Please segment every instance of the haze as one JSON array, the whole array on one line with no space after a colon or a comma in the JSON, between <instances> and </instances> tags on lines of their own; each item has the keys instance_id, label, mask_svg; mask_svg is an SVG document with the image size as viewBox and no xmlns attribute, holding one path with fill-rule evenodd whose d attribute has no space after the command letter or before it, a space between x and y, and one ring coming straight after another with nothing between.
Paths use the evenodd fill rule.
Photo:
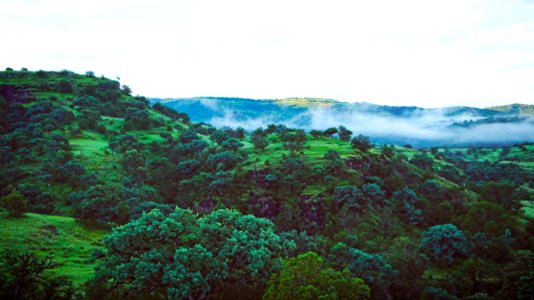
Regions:
<instances>
[{"instance_id":1,"label":"haze","mask_svg":"<svg viewBox=\"0 0 534 300\"><path fill-rule=\"evenodd\" d=\"M342 112L338 110L329 108L316 108L294 115L290 119L280 121L276 115L267 115L257 118L245 117L237 115L231 110L219 106L213 101L205 101L201 103L208 109L223 115L213 117L206 122L217 127L242 127L250 131L260 127L266 128L268 124L280 122L290 127L302 128L308 130L315 129L324 130L331 127L345 126L356 135L360 134L369 135L374 142L401 144L409 143L416 147L446 145L489 144L507 144L523 142L534 142L534 118L527 118L518 121L506 123L478 124L468 127L455 126L452 124L472 120L477 120L482 118L469 113L452 116L448 116L444 110L436 109L420 111L412 115L398 116L375 113L362 112L356 109L348 109Z\"/></svg>"},{"instance_id":2,"label":"haze","mask_svg":"<svg viewBox=\"0 0 534 300\"><path fill-rule=\"evenodd\" d=\"M77 72L91 71L112 78L118 77L136 93L151 97L229 96L257 98L308 97L332 98L344 101L365 101L378 104L435 107L458 105L482 107L513 103L534 104L534 5L532 1L422 1L255 1L235 0L171 1L164 0L142 1L68 1L64 0L30 1L0 0L0 22L3 44L0 48L0 67L54 70L68 69Z\"/></svg>"}]
</instances>

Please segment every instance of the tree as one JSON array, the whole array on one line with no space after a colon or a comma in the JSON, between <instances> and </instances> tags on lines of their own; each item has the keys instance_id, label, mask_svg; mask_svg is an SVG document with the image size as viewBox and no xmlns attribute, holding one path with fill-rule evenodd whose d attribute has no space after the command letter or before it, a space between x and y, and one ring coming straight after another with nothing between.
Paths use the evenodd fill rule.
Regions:
<instances>
[{"instance_id":1,"label":"tree","mask_svg":"<svg viewBox=\"0 0 534 300\"><path fill-rule=\"evenodd\" d=\"M179 136L178 140L180 143L185 144L193 142L195 140L199 140L200 138L197 133L194 132L190 130L186 130Z\"/></svg>"},{"instance_id":2,"label":"tree","mask_svg":"<svg viewBox=\"0 0 534 300\"><path fill-rule=\"evenodd\" d=\"M150 126L152 122L148 113L144 110L133 107L128 107L124 119L124 128L127 130L131 128L139 130L147 130Z\"/></svg>"},{"instance_id":3,"label":"tree","mask_svg":"<svg viewBox=\"0 0 534 300\"><path fill-rule=\"evenodd\" d=\"M230 137L228 133L222 130L215 130L212 134L211 133L210 140L218 144L219 145Z\"/></svg>"},{"instance_id":4,"label":"tree","mask_svg":"<svg viewBox=\"0 0 534 300\"><path fill-rule=\"evenodd\" d=\"M371 144L368 136L365 136L361 134L357 136L353 138L352 137L351 144L352 148L357 149L358 149L361 151L366 151L371 148L372 148L372 144Z\"/></svg>"},{"instance_id":5,"label":"tree","mask_svg":"<svg viewBox=\"0 0 534 300\"><path fill-rule=\"evenodd\" d=\"M332 161L339 160L341 159L341 157L339 153L335 150L331 149L329 149L325 154L323 157L324 159Z\"/></svg>"},{"instance_id":6,"label":"tree","mask_svg":"<svg viewBox=\"0 0 534 300\"><path fill-rule=\"evenodd\" d=\"M332 128L329 128L323 131L324 135L330 137L335 134L338 133L338 129L334 127L330 127Z\"/></svg>"},{"instance_id":7,"label":"tree","mask_svg":"<svg viewBox=\"0 0 534 300\"><path fill-rule=\"evenodd\" d=\"M7 210L10 216L15 217L20 217L24 213L28 211L28 202L22 193L14 189L12 192L7 195L2 197L0 200L1 205Z\"/></svg>"},{"instance_id":8,"label":"tree","mask_svg":"<svg viewBox=\"0 0 534 300\"><path fill-rule=\"evenodd\" d=\"M234 210L217 210L201 218L189 210L177 208L168 217L158 210L154 210L123 226L116 228L112 233L105 237L103 243L107 250L107 254L96 269L92 284L92 291L110 292L114 290L123 297L130 292L135 292L138 297L165 296L171 299L203 299L209 294L215 297L225 289L238 289L241 285L256 286L263 289L269 275L281 269L283 262L281 256L286 255L288 250L283 246L294 247L294 243L282 243L282 239L274 233L273 224L267 220L248 215L244 216Z\"/></svg>"},{"instance_id":9,"label":"tree","mask_svg":"<svg viewBox=\"0 0 534 300\"><path fill-rule=\"evenodd\" d=\"M367 183L362 187L362 191L366 198L370 203L381 203L385 196L385 194L381 187L377 184L373 183Z\"/></svg>"},{"instance_id":10,"label":"tree","mask_svg":"<svg viewBox=\"0 0 534 300\"><path fill-rule=\"evenodd\" d=\"M333 246L330 252L330 258L338 266L344 266L348 264L348 268L354 276L362 278L371 287L373 298L380 299L387 299L391 298L389 289L392 283L398 274L397 270L394 270L386 258L380 254L373 254L348 246L345 244L340 242Z\"/></svg>"},{"instance_id":11,"label":"tree","mask_svg":"<svg viewBox=\"0 0 534 300\"><path fill-rule=\"evenodd\" d=\"M78 216L82 219L95 221L105 223L115 222L118 223L124 223L128 217L128 213L121 211L121 205L123 203L118 190L117 187L109 185L97 185L95 186L91 186L87 191L80 191L69 194L68 198L74 205L78 212Z\"/></svg>"},{"instance_id":12,"label":"tree","mask_svg":"<svg viewBox=\"0 0 534 300\"><path fill-rule=\"evenodd\" d=\"M514 195L515 186L511 184L503 182L499 182L491 181L478 188L477 192L481 195L484 200L491 202L495 202L500 204L509 209L511 209L519 207L519 202L514 199Z\"/></svg>"},{"instance_id":13,"label":"tree","mask_svg":"<svg viewBox=\"0 0 534 300\"><path fill-rule=\"evenodd\" d=\"M314 129L313 129L309 131L310 135L315 139L316 139L324 135L322 131Z\"/></svg>"},{"instance_id":14,"label":"tree","mask_svg":"<svg viewBox=\"0 0 534 300\"><path fill-rule=\"evenodd\" d=\"M222 152L211 154L208 158L208 164L212 166L214 169L221 170L229 170L233 168L237 163L241 161L241 157L230 151L227 150Z\"/></svg>"},{"instance_id":15,"label":"tree","mask_svg":"<svg viewBox=\"0 0 534 300\"><path fill-rule=\"evenodd\" d=\"M251 141L253 144L255 149L262 151L268 146L268 141L265 137L266 134L261 127L252 132L251 135Z\"/></svg>"},{"instance_id":16,"label":"tree","mask_svg":"<svg viewBox=\"0 0 534 300\"><path fill-rule=\"evenodd\" d=\"M240 141L233 137L231 137L227 139L220 144L221 146L224 150L237 151L239 148L244 146L244 144L240 142Z\"/></svg>"},{"instance_id":17,"label":"tree","mask_svg":"<svg viewBox=\"0 0 534 300\"><path fill-rule=\"evenodd\" d=\"M392 267L399 271L399 275L393 281L392 285L393 299L419 299L423 288L423 276L428 264L428 259L425 255L420 253L416 241L408 237L398 237L389 245L388 256L390 260Z\"/></svg>"},{"instance_id":18,"label":"tree","mask_svg":"<svg viewBox=\"0 0 534 300\"><path fill-rule=\"evenodd\" d=\"M349 209L354 210L361 210L366 205L366 201L363 194L359 188L352 186L339 186L334 189L334 197L337 202L342 205L346 205Z\"/></svg>"},{"instance_id":19,"label":"tree","mask_svg":"<svg viewBox=\"0 0 534 300\"><path fill-rule=\"evenodd\" d=\"M275 299L368 299L371 291L361 278L353 277L347 269L341 272L333 269L327 265L323 258L314 252L307 252L296 257L288 259L284 264L284 269L278 274L273 274L269 280L267 290L262 299L266 300Z\"/></svg>"},{"instance_id":20,"label":"tree","mask_svg":"<svg viewBox=\"0 0 534 300\"><path fill-rule=\"evenodd\" d=\"M208 143L202 140L198 139L190 142L189 143L181 144L176 145L173 150L173 155L175 159L175 160L179 160L181 157L185 157L198 156L202 151L208 147Z\"/></svg>"},{"instance_id":21,"label":"tree","mask_svg":"<svg viewBox=\"0 0 534 300\"><path fill-rule=\"evenodd\" d=\"M472 251L472 245L467 239L464 233L452 224L443 224L441 225L436 225L429 228L423 233L423 238L419 246L420 250L430 255L435 260L440 263L452 264L454 257L459 256L468 257Z\"/></svg>"},{"instance_id":22,"label":"tree","mask_svg":"<svg viewBox=\"0 0 534 300\"><path fill-rule=\"evenodd\" d=\"M200 164L198 160L194 159L183 161L182 161L177 165L176 170L186 178L188 177L192 177L195 172L200 168Z\"/></svg>"},{"instance_id":23,"label":"tree","mask_svg":"<svg viewBox=\"0 0 534 300\"><path fill-rule=\"evenodd\" d=\"M290 132L286 132L282 134L281 138L284 143L284 148L285 148L291 151L291 154L295 154L297 152L302 150L305 143L306 143L307 137L303 129Z\"/></svg>"},{"instance_id":24,"label":"tree","mask_svg":"<svg viewBox=\"0 0 534 300\"><path fill-rule=\"evenodd\" d=\"M339 126L338 131L338 135L340 140L343 141L349 141L351 137L353 132L347 129L347 128L343 126Z\"/></svg>"},{"instance_id":25,"label":"tree","mask_svg":"<svg viewBox=\"0 0 534 300\"><path fill-rule=\"evenodd\" d=\"M122 87L122 91L123 91L125 95L131 95L132 91L130 87L126 85L123 85Z\"/></svg>"},{"instance_id":26,"label":"tree","mask_svg":"<svg viewBox=\"0 0 534 300\"><path fill-rule=\"evenodd\" d=\"M406 215L410 223L416 225L420 223L422 219L422 210L416 207L420 201L419 197L413 190L408 187L405 187L401 190L395 191L393 194L393 199L398 200L401 207L401 212Z\"/></svg>"},{"instance_id":27,"label":"tree","mask_svg":"<svg viewBox=\"0 0 534 300\"><path fill-rule=\"evenodd\" d=\"M422 169L429 170L433 170L433 159L430 157L426 155L422 154L416 154L410 161L410 163Z\"/></svg>"},{"instance_id":28,"label":"tree","mask_svg":"<svg viewBox=\"0 0 534 300\"><path fill-rule=\"evenodd\" d=\"M59 91L62 93L72 93L73 91L72 83L68 81L63 80L59 82Z\"/></svg>"},{"instance_id":29,"label":"tree","mask_svg":"<svg viewBox=\"0 0 534 300\"><path fill-rule=\"evenodd\" d=\"M73 299L74 293L70 280L64 276L53 275L46 271L53 268L54 265L51 254L41 258L34 253L24 249L22 250L5 249L0 257L0 299L55 299L59 300L64 299Z\"/></svg>"}]
</instances>

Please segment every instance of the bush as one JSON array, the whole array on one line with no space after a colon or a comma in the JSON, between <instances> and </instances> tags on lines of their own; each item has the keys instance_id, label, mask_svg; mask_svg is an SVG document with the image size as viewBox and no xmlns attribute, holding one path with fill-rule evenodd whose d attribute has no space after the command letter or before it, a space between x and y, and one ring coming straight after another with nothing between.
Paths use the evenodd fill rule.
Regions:
<instances>
[{"instance_id":1,"label":"bush","mask_svg":"<svg viewBox=\"0 0 534 300\"><path fill-rule=\"evenodd\" d=\"M59 91L62 93L71 93L73 92L73 88L71 83L63 80L59 84Z\"/></svg>"},{"instance_id":2,"label":"bush","mask_svg":"<svg viewBox=\"0 0 534 300\"><path fill-rule=\"evenodd\" d=\"M454 256L461 256L468 257L472 251L472 245L467 239L464 233L452 224L444 224L440 225L436 225L429 228L424 232L422 241L419 246L420 250L427 253L439 263L444 262L449 265L452 264Z\"/></svg>"},{"instance_id":3,"label":"bush","mask_svg":"<svg viewBox=\"0 0 534 300\"><path fill-rule=\"evenodd\" d=\"M28 211L28 202L24 195L18 191L14 190L9 194L1 198L0 197L0 202L4 208L8 211L9 215L13 217L20 217L24 213Z\"/></svg>"},{"instance_id":4,"label":"bush","mask_svg":"<svg viewBox=\"0 0 534 300\"><path fill-rule=\"evenodd\" d=\"M45 271L53 268L54 264L50 255L43 257L39 257L34 253L27 250L16 250L8 249L3 251L0 257L0 299L55 299L59 300L64 299L74 299L74 292L71 281L67 277L55 275Z\"/></svg>"},{"instance_id":5,"label":"bush","mask_svg":"<svg viewBox=\"0 0 534 300\"><path fill-rule=\"evenodd\" d=\"M352 137L351 144L352 148L357 149L358 149L361 151L366 151L371 148L372 148L372 144L371 144L368 136L365 136L361 134L357 136L353 138Z\"/></svg>"}]
</instances>

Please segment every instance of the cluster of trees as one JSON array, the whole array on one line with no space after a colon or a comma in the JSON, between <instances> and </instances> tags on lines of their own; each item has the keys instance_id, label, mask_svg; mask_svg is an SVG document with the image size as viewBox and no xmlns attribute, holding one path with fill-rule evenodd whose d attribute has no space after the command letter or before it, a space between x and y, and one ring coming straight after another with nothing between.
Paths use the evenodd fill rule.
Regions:
<instances>
[{"instance_id":1,"label":"cluster of trees","mask_svg":"<svg viewBox=\"0 0 534 300\"><path fill-rule=\"evenodd\" d=\"M268 299L298 298L307 299L408 299L446 297L477 297L482 290L489 296L513 299L528 295L533 276L531 267L521 269L516 266L532 265L533 221L520 217L519 200L528 200L531 194L532 174L520 166L471 161L456 153L431 149L430 153L420 152L409 160L395 147L385 146L373 151L369 137L354 134L343 126L310 132L275 124L248 133L242 128L214 128L206 124L191 124L187 116L157 104L150 107L144 97L131 97L131 91L114 81L97 78L91 73L81 81L72 73L27 72L21 77L9 75L9 80L20 80L30 76L45 89L53 91L54 96L40 99L19 85L0 85L0 141L0 204L13 216L20 216L27 211L46 213L70 212L80 219L116 227L104 240L105 250L86 292L89 298L238 298L243 295ZM73 151L72 138L95 136L108 143L100 162L85 159ZM348 156L331 149L321 157L311 157L306 152L317 140L337 138L355 149ZM256 164L253 157L267 156L270 143L281 143L286 150L284 156ZM47 287L40 281L33 288L43 294Z\"/></svg>"}]
</instances>

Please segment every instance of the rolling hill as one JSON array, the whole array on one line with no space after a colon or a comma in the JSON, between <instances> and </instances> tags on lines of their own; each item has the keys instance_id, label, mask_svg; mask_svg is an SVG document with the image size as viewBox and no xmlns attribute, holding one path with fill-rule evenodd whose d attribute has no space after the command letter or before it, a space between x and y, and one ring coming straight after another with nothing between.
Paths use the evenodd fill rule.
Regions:
<instances>
[{"instance_id":1,"label":"rolling hill","mask_svg":"<svg viewBox=\"0 0 534 300\"><path fill-rule=\"evenodd\" d=\"M235 98L198 97L179 99L151 99L152 103L159 102L173 109L187 113L196 122L205 122L218 127L229 126L233 127L240 126L251 130L272 123L279 123L308 130L313 129L325 129L342 125L355 132L372 136L375 142L400 145L407 143L420 147L424 146L463 145L475 144L484 145L492 145L509 144L534 141L534 123L532 105L522 105L518 104L484 109L469 107L450 107L435 109L425 109L416 107L375 105L368 103L349 103L326 99L298 98L262 100Z\"/></svg>"},{"instance_id":2,"label":"rolling hill","mask_svg":"<svg viewBox=\"0 0 534 300\"><path fill-rule=\"evenodd\" d=\"M497 147L433 147L428 149L373 144L374 139L340 126L351 115L344 104L332 100L312 99L256 100L248 99L190 100L190 115L132 94L129 88L119 82L87 73L6 70L0 73L0 245L0 298L16 299L22 290L25 298L93 299L260 299L291 292L294 298L365 299L401 299L472 298L520 299L529 295L534 268L532 202L534 198L533 145L527 143ZM375 117L368 127L393 126L406 131L404 145L411 135L423 134L399 120L433 123L445 119L444 127L459 132L495 125L484 118L509 118L500 112L467 108L452 108L432 113L413 107L383 107L355 103L352 109L383 117L380 125ZM308 131L282 124L254 124L250 120L227 129L193 121L224 110L218 105L239 106L256 119L296 115L308 116L312 126L325 110L336 112L332 119L333 129ZM27 272L40 261L30 254L40 257L54 256L43 273ZM461 114L478 115L480 124L460 124ZM468 141L477 143L475 134Z\"/></svg>"}]
</instances>

